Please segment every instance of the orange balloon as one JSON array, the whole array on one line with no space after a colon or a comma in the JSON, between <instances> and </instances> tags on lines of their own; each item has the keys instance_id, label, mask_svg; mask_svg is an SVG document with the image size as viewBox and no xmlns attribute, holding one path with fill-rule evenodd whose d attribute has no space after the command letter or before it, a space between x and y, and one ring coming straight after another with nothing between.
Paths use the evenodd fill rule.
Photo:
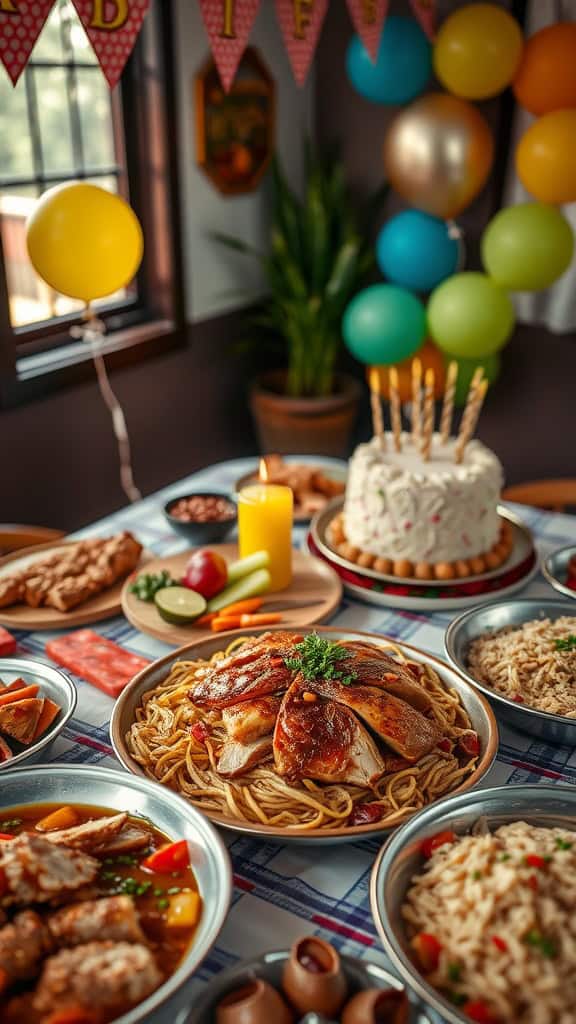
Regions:
<instances>
[{"instance_id":1,"label":"orange balloon","mask_svg":"<svg viewBox=\"0 0 576 1024\"><path fill-rule=\"evenodd\" d=\"M420 359L424 373L429 368L433 368L435 375L435 397L440 398L444 393L446 368L443 356L437 347L430 341L426 341L417 354L395 365L398 371L400 401L404 403L412 400L412 363L415 358ZM389 383L388 366L377 366L380 385L380 393L385 400L389 400ZM370 368L367 368L367 376L370 383Z\"/></svg>"},{"instance_id":2,"label":"orange balloon","mask_svg":"<svg viewBox=\"0 0 576 1024\"><path fill-rule=\"evenodd\" d=\"M516 167L519 178L527 191L536 199L544 203L561 204L576 201L576 110L557 110L546 114L531 125L521 138L516 151Z\"/></svg>"},{"instance_id":3,"label":"orange balloon","mask_svg":"<svg viewBox=\"0 0 576 1024\"><path fill-rule=\"evenodd\" d=\"M518 103L534 115L540 115L566 108L576 107L576 23L562 22L542 29L527 40L520 65L513 83L513 89Z\"/></svg>"}]
</instances>

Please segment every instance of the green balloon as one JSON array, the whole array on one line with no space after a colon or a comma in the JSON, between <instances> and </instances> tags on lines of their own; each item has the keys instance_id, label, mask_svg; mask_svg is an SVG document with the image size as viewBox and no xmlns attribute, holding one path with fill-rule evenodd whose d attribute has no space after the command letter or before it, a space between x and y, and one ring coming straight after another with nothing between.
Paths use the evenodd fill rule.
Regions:
<instances>
[{"instance_id":1,"label":"green balloon","mask_svg":"<svg viewBox=\"0 0 576 1024\"><path fill-rule=\"evenodd\" d=\"M455 357L468 358L480 358L493 354L505 345L514 327L514 310L508 294L483 273L465 272L453 276L445 281L433 291L428 304L428 318L429 332L437 346L444 352Z\"/></svg>"},{"instance_id":2,"label":"green balloon","mask_svg":"<svg viewBox=\"0 0 576 1024\"><path fill-rule=\"evenodd\" d=\"M375 284L358 293L347 307L342 324L343 335L347 348L359 361L369 365L392 365L410 357L421 347L426 333L426 316L424 307L418 298L404 288L389 284Z\"/></svg>"},{"instance_id":3,"label":"green balloon","mask_svg":"<svg viewBox=\"0 0 576 1024\"><path fill-rule=\"evenodd\" d=\"M571 263L574 250L574 238L571 226L557 208L542 203L528 202L502 210L491 220L482 237L482 259L486 271L498 285L512 291L538 290L547 288L563 274Z\"/></svg>"},{"instance_id":4,"label":"green balloon","mask_svg":"<svg viewBox=\"0 0 576 1024\"><path fill-rule=\"evenodd\" d=\"M485 377L491 385L496 381L500 373L501 363L501 357L498 352L492 355L477 359L457 359L458 369L458 374L455 392L455 403L458 408L465 405L471 381L475 371L479 367L483 367ZM451 361L450 357L445 357L446 366Z\"/></svg>"}]
</instances>

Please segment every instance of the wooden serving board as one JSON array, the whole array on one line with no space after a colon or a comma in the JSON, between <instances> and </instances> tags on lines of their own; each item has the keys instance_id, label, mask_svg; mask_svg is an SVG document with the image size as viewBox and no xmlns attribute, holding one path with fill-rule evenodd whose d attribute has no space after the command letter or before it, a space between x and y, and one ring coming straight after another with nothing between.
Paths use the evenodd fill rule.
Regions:
<instances>
[{"instance_id":1,"label":"wooden serving board","mask_svg":"<svg viewBox=\"0 0 576 1024\"><path fill-rule=\"evenodd\" d=\"M287 609L281 612L283 617L279 627L294 628L312 625L326 621L338 608L342 595L342 584L334 570L323 562L305 553L293 550L293 579L290 587L283 591L263 596L263 605L259 612L266 612L266 602L295 601L310 601L310 606ZM214 636L210 629L197 627L193 624L185 625L171 624L162 619L154 603L142 601L130 591L130 584L138 573L132 573L125 583L122 592L122 610L130 623L137 629L160 640L169 645L178 647L196 641L204 640ZM156 559L147 563L145 572L154 574L166 569L175 580L180 578L191 555L191 550L178 555ZM238 559L238 550L235 544L211 545L211 550L218 552L228 563ZM228 633L218 634L224 637L243 630L233 630Z\"/></svg>"},{"instance_id":2,"label":"wooden serving board","mask_svg":"<svg viewBox=\"0 0 576 1024\"><path fill-rule=\"evenodd\" d=\"M110 587L68 612L63 612L47 607L32 608L25 604L12 605L6 608L0 608L0 624L6 627L27 630L59 630L87 625L118 615L122 611L121 597L124 580L120 580ZM21 550L7 555L0 559L0 576L10 575L24 568L28 565L49 555L75 545L78 541L43 544L25 550L25 555ZM143 555L140 566L144 565L147 556Z\"/></svg>"}]
</instances>

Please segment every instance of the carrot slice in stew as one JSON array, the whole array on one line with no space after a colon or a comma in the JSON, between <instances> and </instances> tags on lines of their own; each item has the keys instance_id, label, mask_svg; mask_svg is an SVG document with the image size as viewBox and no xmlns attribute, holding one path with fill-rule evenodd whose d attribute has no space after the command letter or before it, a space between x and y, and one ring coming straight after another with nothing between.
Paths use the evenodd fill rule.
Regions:
<instances>
[{"instance_id":1,"label":"carrot slice in stew","mask_svg":"<svg viewBox=\"0 0 576 1024\"><path fill-rule=\"evenodd\" d=\"M74 808L67 806L63 806L52 812L36 823L35 828L42 832L54 830L66 829L75 826L78 822L78 816Z\"/></svg>"},{"instance_id":2,"label":"carrot slice in stew","mask_svg":"<svg viewBox=\"0 0 576 1024\"><path fill-rule=\"evenodd\" d=\"M39 685L34 684L25 686L12 690L8 689L8 691L0 694L0 706L2 706L17 701L36 697L39 691Z\"/></svg>"},{"instance_id":3,"label":"carrot slice in stew","mask_svg":"<svg viewBox=\"0 0 576 1024\"><path fill-rule=\"evenodd\" d=\"M190 866L189 850L187 840L181 840L162 847L156 850L142 862L141 866L151 871L158 873L169 873L185 869Z\"/></svg>"},{"instance_id":4,"label":"carrot slice in stew","mask_svg":"<svg viewBox=\"0 0 576 1024\"><path fill-rule=\"evenodd\" d=\"M52 724L61 710L60 706L49 698L45 698L43 708L38 721L33 739L35 741L43 735Z\"/></svg>"}]
</instances>

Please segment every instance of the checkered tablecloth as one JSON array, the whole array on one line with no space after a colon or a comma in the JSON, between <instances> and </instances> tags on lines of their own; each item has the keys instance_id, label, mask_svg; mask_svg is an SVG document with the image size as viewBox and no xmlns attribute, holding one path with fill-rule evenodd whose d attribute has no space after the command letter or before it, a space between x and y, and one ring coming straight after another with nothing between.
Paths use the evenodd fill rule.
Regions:
<instances>
[{"instance_id":1,"label":"checkered tablecloth","mask_svg":"<svg viewBox=\"0 0 576 1024\"><path fill-rule=\"evenodd\" d=\"M369 876L379 841L365 841L325 848L282 845L225 835L233 862L235 886L231 911L217 943L192 984L201 987L217 971L273 948L287 947L298 935L314 933L321 935L348 954L386 965L371 917L369 905ZM96 523L79 535L105 535L124 529L132 530L144 545L158 556L175 554L187 546L171 529L163 518L162 505L170 498L199 488L233 492L235 481L254 467L254 460L236 460L210 467ZM497 761L483 784L558 782L573 783L576 779L576 753L572 748L550 746L500 725L501 741ZM81 765L89 763L119 768L111 749L108 728L113 700L80 679L76 679L79 697L76 715L50 750L50 760ZM377 608L345 598L331 624L379 632L442 656L444 631L455 613L426 614ZM576 540L576 518L521 507L516 509L535 535L540 555ZM167 653L167 646L136 631L122 616L95 625L96 631L131 651L153 659ZM53 634L19 632L17 637L21 651L46 661L45 644ZM552 596L551 590L539 575L520 594L524 597ZM295 529L295 544L303 542L303 528Z\"/></svg>"}]
</instances>

